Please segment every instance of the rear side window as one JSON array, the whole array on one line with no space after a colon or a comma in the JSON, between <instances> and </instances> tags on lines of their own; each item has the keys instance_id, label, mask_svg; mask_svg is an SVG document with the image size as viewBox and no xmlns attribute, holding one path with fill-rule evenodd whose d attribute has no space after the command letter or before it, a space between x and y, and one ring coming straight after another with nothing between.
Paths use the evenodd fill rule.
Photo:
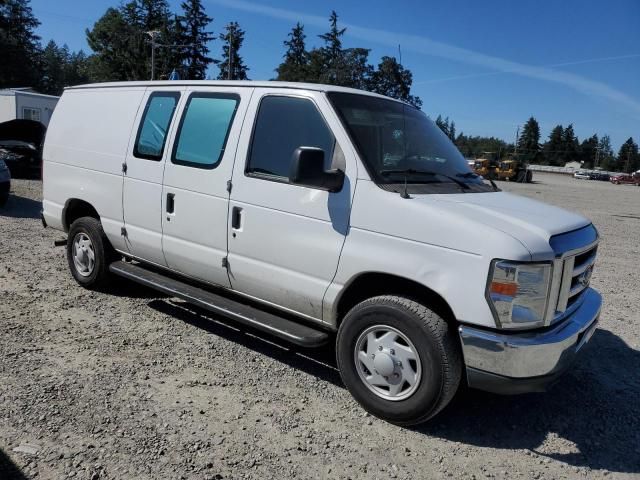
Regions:
<instances>
[{"instance_id":1,"label":"rear side window","mask_svg":"<svg viewBox=\"0 0 640 480\"><path fill-rule=\"evenodd\" d=\"M179 126L172 157L172 163L199 168L212 169L218 165L223 156L227 139L239 101L239 96L228 94L217 94L195 93L190 96Z\"/></svg>"},{"instance_id":2,"label":"rear side window","mask_svg":"<svg viewBox=\"0 0 640 480\"><path fill-rule=\"evenodd\" d=\"M313 102L304 98L280 96L267 96L262 99L254 128L253 137L247 168L247 173L257 175L266 175L284 178L289 178L290 166L293 152L299 147L304 146L322 148L325 153L325 169L330 167L335 141L333 136L320 113Z\"/></svg>"},{"instance_id":3,"label":"rear side window","mask_svg":"<svg viewBox=\"0 0 640 480\"><path fill-rule=\"evenodd\" d=\"M180 94L176 92L153 92L149 98L139 128L134 149L134 155L139 158L154 160L160 160L163 154L167 132L177 104Z\"/></svg>"}]
</instances>

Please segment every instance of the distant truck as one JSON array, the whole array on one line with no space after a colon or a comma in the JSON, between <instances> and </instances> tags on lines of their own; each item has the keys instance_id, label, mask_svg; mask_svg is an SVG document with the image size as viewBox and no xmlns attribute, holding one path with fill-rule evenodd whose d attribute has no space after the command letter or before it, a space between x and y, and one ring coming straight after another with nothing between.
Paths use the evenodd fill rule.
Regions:
<instances>
[{"instance_id":1,"label":"distant truck","mask_svg":"<svg viewBox=\"0 0 640 480\"><path fill-rule=\"evenodd\" d=\"M632 184L640 187L640 171L639 171L632 174L628 174L624 173L612 175L610 178L611 183L618 185L623 184Z\"/></svg>"}]
</instances>

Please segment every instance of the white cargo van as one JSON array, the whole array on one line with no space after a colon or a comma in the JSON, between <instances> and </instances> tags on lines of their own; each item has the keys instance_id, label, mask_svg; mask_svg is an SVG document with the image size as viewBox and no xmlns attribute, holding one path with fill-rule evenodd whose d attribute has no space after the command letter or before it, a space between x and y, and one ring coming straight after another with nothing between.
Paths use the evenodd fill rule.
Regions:
<instances>
[{"instance_id":1,"label":"white cargo van","mask_svg":"<svg viewBox=\"0 0 640 480\"><path fill-rule=\"evenodd\" d=\"M348 391L370 412L393 423L406 425L428 420L447 405L461 383L502 394L543 390L564 372L595 331L602 297L589 286L598 240L597 231L587 218L548 205L502 192L473 173L458 150L422 112L399 101L366 92L330 86L268 82L173 82L97 84L66 89L53 115L45 141L43 222L68 234L67 253L70 271L79 284L90 289L104 285L113 275L126 277L301 346L316 346L335 338L338 366Z\"/></svg>"}]
</instances>

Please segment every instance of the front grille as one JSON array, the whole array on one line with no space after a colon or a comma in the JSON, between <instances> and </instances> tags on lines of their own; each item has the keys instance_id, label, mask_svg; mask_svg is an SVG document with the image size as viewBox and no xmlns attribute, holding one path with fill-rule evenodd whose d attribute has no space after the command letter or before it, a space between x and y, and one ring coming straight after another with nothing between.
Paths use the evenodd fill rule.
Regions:
<instances>
[{"instance_id":1,"label":"front grille","mask_svg":"<svg viewBox=\"0 0 640 480\"><path fill-rule=\"evenodd\" d=\"M552 238L550 243L556 254L556 259L554 263L554 276L552 294L549 313L554 323L566 317L578 306L585 291L589 286L597 254L597 233L591 225L580 230L557 236Z\"/></svg>"},{"instance_id":2,"label":"front grille","mask_svg":"<svg viewBox=\"0 0 640 480\"><path fill-rule=\"evenodd\" d=\"M569 309L579 301L583 293L589 286L594 265L596 258L597 246L593 246L585 251L579 253L575 255L569 255L564 259L563 272L556 311L560 315Z\"/></svg>"}]
</instances>

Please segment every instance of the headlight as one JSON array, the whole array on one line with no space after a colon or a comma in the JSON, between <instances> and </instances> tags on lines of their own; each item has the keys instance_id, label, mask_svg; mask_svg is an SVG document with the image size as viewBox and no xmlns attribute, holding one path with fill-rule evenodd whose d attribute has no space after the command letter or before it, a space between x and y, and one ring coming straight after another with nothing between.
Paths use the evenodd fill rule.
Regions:
<instances>
[{"instance_id":1,"label":"headlight","mask_svg":"<svg viewBox=\"0 0 640 480\"><path fill-rule=\"evenodd\" d=\"M528 328L534 328L544 325L551 280L551 271L552 267L550 263L522 263L503 260L494 260L491 267L486 295L493 312L498 327L507 329Z\"/></svg>"}]
</instances>

